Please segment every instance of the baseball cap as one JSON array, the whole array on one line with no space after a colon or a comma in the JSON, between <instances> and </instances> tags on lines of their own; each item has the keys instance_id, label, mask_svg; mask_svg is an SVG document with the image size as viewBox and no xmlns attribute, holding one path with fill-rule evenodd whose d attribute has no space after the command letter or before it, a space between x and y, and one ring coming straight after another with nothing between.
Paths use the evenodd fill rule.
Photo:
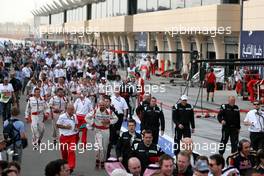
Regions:
<instances>
[{"instance_id":1,"label":"baseball cap","mask_svg":"<svg viewBox=\"0 0 264 176\"><path fill-rule=\"evenodd\" d=\"M209 171L209 167L208 166L207 161L203 160L198 160L195 165L195 169L198 171L203 172Z\"/></svg>"},{"instance_id":2,"label":"baseball cap","mask_svg":"<svg viewBox=\"0 0 264 176\"><path fill-rule=\"evenodd\" d=\"M4 80L9 80L9 77L4 77Z\"/></svg>"},{"instance_id":3,"label":"baseball cap","mask_svg":"<svg viewBox=\"0 0 264 176\"><path fill-rule=\"evenodd\" d=\"M100 78L103 80L106 80L106 78L104 77Z\"/></svg>"},{"instance_id":4,"label":"baseball cap","mask_svg":"<svg viewBox=\"0 0 264 176\"><path fill-rule=\"evenodd\" d=\"M126 172L126 170L122 169L115 169L111 174L111 176L133 176L133 175Z\"/></svg>"},{"instance_id":5,"label":"baseball cap","mask_svg":"<svg viewBox=\"0 0 264 176\"><path fill-rule=\"evenodd\" d=\"M188 100L188 97L186 95L182 95L180 99L183 100Z\"/></svg>"}]
</instances>

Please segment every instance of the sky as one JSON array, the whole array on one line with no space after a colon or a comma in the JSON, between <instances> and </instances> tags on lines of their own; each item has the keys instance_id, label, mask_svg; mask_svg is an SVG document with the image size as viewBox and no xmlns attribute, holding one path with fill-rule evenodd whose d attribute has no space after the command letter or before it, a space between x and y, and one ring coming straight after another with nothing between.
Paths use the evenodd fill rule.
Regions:
<instances>
[{"instance_id":1,"label":"sky","mask_svg":"<svg viewBox=\"0 0 264 176\"><path fill-rule=\"evenodd\" d=\"M33 19L33 15L31 13L32 10L37 7L51 0L0 0L0 14L1 12L0 19L0 23L7 22L13 22L17 23L28 22Z\"/></svg>"}]
</instances>

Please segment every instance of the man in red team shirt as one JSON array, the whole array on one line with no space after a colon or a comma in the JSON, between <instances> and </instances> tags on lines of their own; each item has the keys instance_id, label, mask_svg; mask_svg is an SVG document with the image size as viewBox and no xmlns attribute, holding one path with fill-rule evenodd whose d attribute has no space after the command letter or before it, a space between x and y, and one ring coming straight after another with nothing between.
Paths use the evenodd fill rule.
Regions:
<instances>
[{"instance_id":1,"label":"man in red team shirt","mask_svg":"<svg viewBox=\"0 0 264 176\"><path fill-rule=\"evenodd\" d=\"M207 74L207 101L209 101L209 97L210 93L212 93L212 97L211 99L213 103L214 101L214 92L216 81L216 77L214 73L214 69L212 67L210 70L210 73Z\"/></svg>"}]
</instances>

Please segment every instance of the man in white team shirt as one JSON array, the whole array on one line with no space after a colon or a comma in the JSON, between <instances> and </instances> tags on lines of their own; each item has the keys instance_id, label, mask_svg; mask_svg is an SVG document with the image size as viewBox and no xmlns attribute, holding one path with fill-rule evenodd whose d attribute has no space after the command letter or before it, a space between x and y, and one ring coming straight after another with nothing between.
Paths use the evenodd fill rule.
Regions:
<instances>
[{"instance_id":1,"label":"man in white team shirt","mask_svg":"<svg viewBox=\"0 0 264 176\"><path fill-rule=\"evenodd\" d=\"M57 128L59 129L60 139L60 147L62 158L63 159L68 161L69 169L70 167L70 169L72 173L76 165L75 149L77 144L77 136L78 132L77 123L77 119L74 113L75 110L73 105L72 104L68 104L70 105L67 105L66 113L63 114L59 116L59 118L57 122Z\"/></svg>"},{"instance_id":2,"label":"man in white team shirt","mask_svg":"<svg viewBox=\"0 0 264 176\"><path fill-rule=\"evenodd\" d=\"M264 148L264 112L260 107L260 102L256 101L254 103L253 101L254 108L248 112L244 120L244 125L245 125L249 127L248 129L250 133L250 138L252 146L252 148L256 151L257 151Z\"/></svg>"},{"instance_id":3,"label":"man in white team shirt","mask_svg":"<svg viewBox=\"0 0 264 176\"><path fill-rule=\"evenodd\" d=\"M65 112L67 103L68 102L65 96L64 97L64 92L62 88L58 88L58 89L55 96L54 96L50 99L49 104L51 110L52 124L53 128L53 132L52 136L54 141L54 144L56 144L58 139L58 130L56 124L58 119L61 114Z\"/></svg>"},{"instance_id":4,"label":"man in white team shirt","mask_svg":"<svg viewBox=\"0 0 264 176\"><path fill-rule=\"evenodd\" d=\"M77 98L74 104L74 106L78 122L78 128L84 124L86 124L85 117L92 109L92 104L90 100L86 97L88 95L83 92L80 92L79 97L80 98ZM84 128L80 131L82 131L82 136L81 140L84 145L85 146L86 146L87 140L87 128Z\"/></svg>"},{"instance_id":5,"label":"man in white team shirt","mask_svg":"<svg viewBox=\"0 0 264 176\"><path fill-rule=\"evenodd\" d=\"M17 101L15 99L14 91L13 87L11 83L9 83L9 78L7 77L5 77L3 82L4 83L0 84L0 101L2 109L2 113L3 121L4 121L10 118L11 116L11 109L12 99L13 97L13 102Z\"/></svg>"},{"instance_id":6,"label":"man in white team shirt","mask_svg":"<svg viewBox=\"0 0 264 176\"><path fill-rule=\"evenodd\" d=\"M112 129L113 139L111 142L115 145L117 142L119 135L123 120L127 120L128 112L128 106L124 98L120 96L120 89L119 87L115 87L114 90L114 94L111 98L112 105L113 105L118 114L118 120L116 124L114 124L114 128Z\"/></svg>"},{"instance_id":7,"label":"man in white team shirt","mask_svg":"<svg viewBox=\"0 0 264 176\"><path fill-rule=\"evenodd\" d=\"M107 157L107 152L108 146L110 141L109 140L110 130L109 129L110 125L116 123L118 119L115 114L109 109L107 109L106 104L102 99L100 102L99 100L98 106L94 110L87 114L85 118L87 125L88 128L94 128L95 132L95 141L97 145L98 143L99 148L100 149L96 151L96 168L99 168L100 164L102 169L103 167L104 169L104 161L106 161Z\"/></svg>"}]
</instances>

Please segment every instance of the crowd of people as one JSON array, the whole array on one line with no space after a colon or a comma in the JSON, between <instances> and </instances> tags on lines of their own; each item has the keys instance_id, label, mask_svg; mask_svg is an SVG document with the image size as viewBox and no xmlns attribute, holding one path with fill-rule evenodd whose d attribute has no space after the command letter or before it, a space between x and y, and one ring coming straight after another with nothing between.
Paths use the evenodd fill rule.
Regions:
<instances>
[{"instance_id":1,"label":"crowd of people","mask_svg":"<svg viewBox=\"0 0 264 176\"><path fill-rule=\"evenodd\" d=\"M53 139L53 144L60 146L61 159L54 160L47 164L45 171L45 176L67 176L74 172L77 164L75 146L80 142L85 149L88 143L86 134L93 131L95 143L97 147L95 161L87 164L94 164L96 169L103 169L110 175L116 176L129 175L137 176L146 175L175 176L238 175L260 176L264 174L264 113L260 108L260 102L254 102L254 109L249 111L243 123L249 127L250 135L250 140L245 139L239 140L239 131L241 127L239 107L235 104L235 97L229 97L227 104L222 104L217 118L222 127L222 137L221 142L222 146L219 150L219 154L208 156L201 156L193 151L192 135L195 131L194 107L188 103L188 96L182 95L179 102L172 107L172 118L175 126L174 149L174 157L164 152L159 145L159 138L164 135L165 127L165 118L162 108L158 106L156 98L148 92L144 90L145 80L149 78L150 73L155 74L155 60L149 57L139 62L138 68L132 63L127 67L126 74L122 75L119 71L119 67L112 61L106 65L101 57L102 51L93 47L87 52L80 50L72 50L65 45L64 47L43 44L15 47L10 42L1 54L0 69L0 90L1 114L3 121L3 136L0 142L0 150L7 155L2 158L0 168L2 175L20 175L20 168L19 163L23 162L22 150L28 146L28 137L25 132L25 120L30 126L32 135L31 142L34 150L38 150L44 139L46 120L52 120L52 134L49 138ZM223 157L229 137L231 141L231 155L226 158ZM21 103L26 99L25 119L20 118ZM124 121L127 126L127 131L122 132L121 128ZM210 93L214 88L209 86L207 101ZM136 130L136 125L140 125L140 134Z\"/></svg>"}]
</instances>

